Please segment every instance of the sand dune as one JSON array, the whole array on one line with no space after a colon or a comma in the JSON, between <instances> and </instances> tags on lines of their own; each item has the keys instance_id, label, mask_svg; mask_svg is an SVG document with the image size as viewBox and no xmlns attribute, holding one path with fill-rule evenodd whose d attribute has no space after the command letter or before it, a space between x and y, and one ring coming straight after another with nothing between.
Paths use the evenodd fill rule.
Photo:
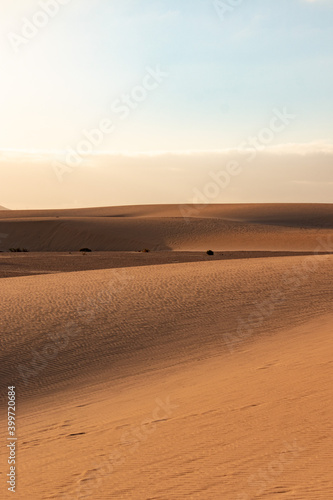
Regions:
<instances>
[{"instance_id":1,"label":"sand dune","mask_svg":"<svg viewBox=\"0 0 333 500\"><path fill-rule=\"evenodd\" d=\"M228 499L274 498L278 492L282 498L330 498L333 492L327 473L331 458L330 417L332 294L331 280L333 256L320 256L271 258L177 264L118 270L107 270L1 279L1 378L5 386L16 381L20 401L19 432L21 465L19 499L60 498L133 498L137 499L222 498Z\"/></svg>"},{"instance_id":2,"label":"sand dune","mask_svg":"<svg viewBox=\"0 0 333 500\"><path fill-rule=\"evenodd\" d=\"M225 260L238 260L247 259L313 255L313 252L264 251L231 251L215 252L214 255L209 255L205 252L168 251L148 252L120 252L114 251L112 252L5 252L0 254L0 278L71 272L104 269L116 269L177 263L214 261Z\"/></svg>"},{"instance_id":3,"label":"sand dune","mask_svg":"<svg viewBox=\"0 0 333 500\"><path fill-rule=\"evenodd\" d=\"M0 351L1 407L7 406L6 387L15 384L17 393L18 473L16 499L21 500L125 499L144 500L214 499L233 500L271 499L326 500L333 497L330 467L332 460L332 268L332 210L329 205L249 206L208 206L200 216L187 221L177 214L178 206L126 207L51 212L1 213L0 221L1 244L36 249L38 253L1 254L0 266L16 272L18 277L0 279ZM68 255L68 249L79 247L122 249L118 252ZM2 447L0 474L5 485L8 458ZM145 247L161 251L146 254L122 251ZM201 251L210 247L224 251L211 258ZM289 250L308 251L309 255L286 255ZM6 428L5 412L1 412L1 426ZM47 253L57 249L65 249L63 254ZM4 499L13 495L3 487Z\"/></svg>"},{"instance_id":4,"label":"sand dune","mask_svg":"<svg viewBox=\"0 0 333 500\"><path fill-rule=\"evenodd\" d=\"M194 361L116 380L110 379L83 388L79 385L53 397L39 399L36 403L22 409L20 460L22 464L19 499L140 499L205 499L248 500L256 498L302 500L326 500L332 497L333 490L330 472L332 457L331 388L332 370L331 331L332 319L330 315L291 330L282 331L274 337L261 339L232 355Z\"/></svg>"},{"instance_id":5,"label":"sand dune","mask_svg":"<svg viewBox=\"0 0 333 500\"><path fill-rule=\"evenodd\" d=\"M326 224L330 228L333 224L333 204L219 204L199 205L185 204L183 205L147 205L104 207L73 209L41 210L11 210L1 216L8 218L40 218L65 217L69 218L76 217L109 217L132 218L180 218L185 216L189 218L218 218L252 222L271 222L279 224L302 226L309 225L321 226Z\"/></svg>"},{"instance_id":6,"label":"sand dune","mask_svg":"<svg viewBox=\"0 0 333 500\"><path fill-rule=\"evenodd\" d=\"M147 356L157 363L183 356L187 357L219 352L237 344L238 337L255 335L257 322L262 327L267 322L266 331L284 327L329 312L331 307L331 271L333 256L309 256L220 262L208 262L154 266L150 268L133 268L2 279L0 296L3 310L1 320L1 372L11 379L11 359L15 352L19 353L21 364L29 368L33 357L31 352L43 350L49 335L68 345L56 359L56 364L50 362L43 376L25 387L24 397L48 389L75 376L84 377L111 366L119 368L120 372L145 369ZM269 321L258 321L260 304L264 304L263 318L268 317ZM282 298L269 301L270 294L278 290ZM315 275L316 289L312 289ZM240 323L243 327L237 333ZM75 364L71 363L75 354Z\"/></svg>"},{"instance_id":7,"label":"sand dune","mask_svg":"<svg viewBox=\"0 0 333 500\"><path fill-rule=\"evenodd\" d=\"M0 240L0 250L7 250L11 247L24 247L31 251L76 251L83 247L88 247L96 251L136 251L146 248L154 250L203 251L212 248L217 251L230 250L245 250L314 251L318 246L318 241L330 237L333 226L333 205L292 205L212 205L199 208L169 205L136 207L114 207L108 208L47 211L13 211L3 212L0 217L0 233L6 235L6 239Z\"/></svg>"}]
</instances>

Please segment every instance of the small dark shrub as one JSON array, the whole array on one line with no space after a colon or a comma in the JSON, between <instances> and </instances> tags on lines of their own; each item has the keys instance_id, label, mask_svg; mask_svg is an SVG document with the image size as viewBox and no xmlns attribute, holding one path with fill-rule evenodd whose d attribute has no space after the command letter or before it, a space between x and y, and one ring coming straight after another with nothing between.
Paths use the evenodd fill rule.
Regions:
<instances>
[{"instance_id":1,"label":"small dark shrub","mask_svg":"<svg viewBox=\"0 0 333 500\"><path fill-rule=\"evenodd\" d=\"M208 254L206 255L213 256L214 254L215 253L211 250L208 250L206 253Z\"/></svg>"},{"instance_id":2,"label":"small dark shrub","mask_svg":"<svg viewBox=\"0 0 333 500\"><path fill-rule=\"evenodd\" d=\"M88 248L84 248L80 249L80 252L92 252L92 250Z\"/></svg>"},{"instance_id":3,"label":"small dark shrub","mask_svg":"<svg viewBox=\"0 0 333 500\"><path fill-rule=\"evenodd\" d=\"M27 252L29 251L25 248L10 248L9 251L12 252Z\"/></svg>"},{"instance_id":4,"label":"small dark shrub","mask_svg":"<svg viewBox=\"0 0 333 500\"><path fill-rule=\"evenodd\" d=\"M149 249L143 249L142 252L147 253L151 252L150 251Z\"/></svg>"}]
</instances>

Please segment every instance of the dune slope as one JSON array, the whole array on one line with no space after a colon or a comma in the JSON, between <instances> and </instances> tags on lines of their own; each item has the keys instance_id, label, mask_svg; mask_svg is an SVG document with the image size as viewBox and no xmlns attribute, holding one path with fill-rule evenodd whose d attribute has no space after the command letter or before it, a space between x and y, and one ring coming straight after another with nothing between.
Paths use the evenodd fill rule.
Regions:
<instances>
[{"instance_id":1,"label":"dune slope","mask_svg":"<svg viewBox=\"0 0 333 500\"><path fill-rule=\"evenodd\" d=\"M137 268L93 271L2 279L0 295L3 310L0 322L2 334L0 359L2 376L9 382L12 376L12 356L28 371L34 364L34 353L44 353L50 361L40 363L44 377L20 376L25 385L25 397L32 393L53 389L53 384L66 383L68 377L93 375L103 369L119 372L145 370L147 357L157 363L175 362L176 358L213 354L222 350L233 350L239 340L252 339L259 329L272 330L290 325L330 311L332 295L331 288L331 272L333 256L289 257L176 264Z\"/></svg>"},{"instance_id":2,"label":"dune slope","mask_svg":"<svg viewBox=\"0 0 333 500\"><path fill-rule=\"evenodd\" d=\"M107 270L1 279L1 385L16 383L19 401L18 432L20 456L18 499L149 499L177 499L182 498L246 500L254 498L327 499L333 494L328 467L332 458L330 389L332 372L331 349L332 256L308 256L191 263L116 270ZM5 459L2 455L1 470L5 470Z\"/></svg>"}]
</instances>

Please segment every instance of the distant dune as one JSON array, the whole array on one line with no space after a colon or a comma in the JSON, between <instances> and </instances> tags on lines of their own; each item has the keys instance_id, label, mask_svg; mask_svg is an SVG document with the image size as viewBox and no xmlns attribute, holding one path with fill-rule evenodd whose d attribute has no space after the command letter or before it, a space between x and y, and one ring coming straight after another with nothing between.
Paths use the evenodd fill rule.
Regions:
<instances>
[{"instance_id":1,"label":"distant dune","mask_svg":"<svg viewBox=\"0 0 333 500\"><path fill-rule=\"evenodd\" d=\"M256 205L212 205L200 207L188 206L163 205L99 208L68 210L22 211L5 211L0 216L0 233L7 234L6 243L2 242L2 247L25 247L31 251L74 251L87 246L93 250L136 251L145 248L152 250L170 250L203 251L211 248L216 251L231 250L273 250L296 251L315 251L318 245L318 241L329 236L333 227L333 205L299 205L285 204L279 205L260 204Z\"/></svg>"},{"instance_id":2,"label":"distant dune","mask_svg":"<svg viewBox=\"0 0 333 500\"><path fill-rule=\"evenodd\" d=\"M6 210L10 210L8 209L7 208L0 205L0 211Z\"/></svg>"}]
</instances>

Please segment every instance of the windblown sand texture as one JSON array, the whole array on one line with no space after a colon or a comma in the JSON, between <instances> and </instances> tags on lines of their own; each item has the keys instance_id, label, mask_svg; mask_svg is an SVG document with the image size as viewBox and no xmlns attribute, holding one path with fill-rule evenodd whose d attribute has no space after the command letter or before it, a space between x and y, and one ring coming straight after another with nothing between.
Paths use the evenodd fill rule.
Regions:
<instances>
[{"instance_id":1,"label":"windblown sand texture","mask_svg":"<svg viewBox=\"0 0 333 500\"><path fill-rule=\"evenodd\" d=\"M17 386L18 476L16 499L110 499L167 500L194 499L241 500L264 499L333 499L332 468L332 388L333 209L332 205L210 205L184 220L178 206L146 206L54 211L0 212L1 248L27 247L33 254L0 254L0 268L8 266L0 281L1 319L1 407L7 407L6 385ZM7 456L3 443L1 447L1 499L13 495L6 492ZM7 422L2 410L1 425L5 442ZM95 251L84 256L76 252L85 246ZM218 253L210 259L203 251L210 249ZM136 253L147 247L151 253ZM38 268L38 254L43 262Z\"/></svg>"}]
</instances>

